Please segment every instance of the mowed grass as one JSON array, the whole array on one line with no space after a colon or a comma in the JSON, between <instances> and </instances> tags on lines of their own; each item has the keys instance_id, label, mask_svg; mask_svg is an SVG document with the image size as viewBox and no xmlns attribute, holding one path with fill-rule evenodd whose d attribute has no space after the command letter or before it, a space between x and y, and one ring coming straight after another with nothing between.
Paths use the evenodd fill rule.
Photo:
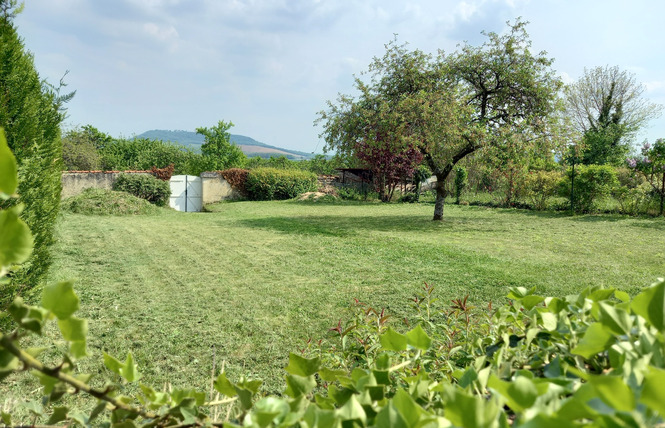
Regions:
<instances>
[{"instance_id":1,"label":"mowed grass","mask_svg":"<svg viewBox=\"0 0 665 428\"><path fill-rule=\"evenodd\" d=\"M354 298L386 310L396 321L409 314L409 300L425 282L435 285L441 304L468 294L472 304L502 301L511 286L536 287L540 294L562 296L595 284L623 289L633 294L665 273L665 221L661 219L639 219L610 216L581 216L446 205L444 222L431 222L433 206L426 204L328 204L284 202L240 202L215 205L209 213L164 212L156 216L101 217L66 214L59 220L57 254L50 281L76 279L75 288L81 298L80 316L90 320L89 342L94 362L84 363L81 369L94 372L100 369L102 349L122 360L131 350L147 385L209 388L213 356L233 380L243 375L266 380L265 392L280 392L289 351L295 351L308 340L334 335L327 330L337 324Z\"/></svg>"}]
</instances>

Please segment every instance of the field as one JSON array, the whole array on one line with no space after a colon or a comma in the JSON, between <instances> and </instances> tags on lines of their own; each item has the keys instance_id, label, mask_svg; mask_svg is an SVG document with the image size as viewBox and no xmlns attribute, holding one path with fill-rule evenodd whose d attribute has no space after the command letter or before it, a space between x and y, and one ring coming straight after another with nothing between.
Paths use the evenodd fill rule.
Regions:
<instances>
[{"instance_id":1,"label":"field","mask_svg":"<svg viewBox=\"0 0 665 428\"><path fill-rule=\"evenodd\" d=\"M90 319L90 349L94 357L94 368L83 365L84 370L100 371L101 349L122 359L130 350L138 362L145 383L153 385L194 386L204 390L208 387L214 354L218 368L224 362L228 376L237 379L241 374L266 380L265 392L280 392L288 354L312 338L326 337L355 297L391 314L396 327L409 310L409 300L425 282L435 285L442 304L466 294L474 305L501 300L511 286L536 286L540 294L564 295L594 284L620 288L632 294L665 273L665 220L610 216L568 216L560 214L446 205L444 222L431 222L432 204L331 204L284 202L240 202L215 205L209 213L180 213L166 210L155 216L103 217L63 214L58 225L57 259L50 280L77 279L75 287L81 299L80 316Z\"/></svg>"}]
</instances>

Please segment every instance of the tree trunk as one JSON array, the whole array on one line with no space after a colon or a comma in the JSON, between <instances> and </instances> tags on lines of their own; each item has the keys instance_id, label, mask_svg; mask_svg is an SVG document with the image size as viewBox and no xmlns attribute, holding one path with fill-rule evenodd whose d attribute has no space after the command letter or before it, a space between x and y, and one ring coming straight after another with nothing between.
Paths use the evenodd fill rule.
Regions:
<instances>
[{"instance_id":1,"label":"tree trunk","mask_svg":"<svg viewBox=\"0 0 665 428\"><path fill-rule=\"evenodd\" d=\"M660 193L660 214L662 217L664 210L665 212L665 172L663 172L663 177L661 178Z\"/></svg>"},{"instance_id":2,"label":"tree trunk","mask_svg":"<svg viewBox=\"0 0 665 428\"><path fill-rule=\"evenodd\" d=\"M446 195L445 184L446 175L442 174L437 174L436 193L435 208L434 212L433 221L443 221L443 215L445 199Z\"/></svg>"}]
</instances>

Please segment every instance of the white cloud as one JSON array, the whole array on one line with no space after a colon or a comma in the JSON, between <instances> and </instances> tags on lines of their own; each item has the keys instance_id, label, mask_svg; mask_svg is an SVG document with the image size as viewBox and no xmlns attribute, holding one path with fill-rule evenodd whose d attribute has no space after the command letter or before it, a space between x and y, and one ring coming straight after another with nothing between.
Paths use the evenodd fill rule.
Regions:
<instances>
[{"instance_id":1,"label":"white cloud","mask_svg":"<svg viewBox=\"0 0 665 428\"><path fill-rule=\"evenodd\" d=\"M143 28L144 32L155 39L159 41L165 42L177 40L179 37L177 30L172 26L161 26L152 22L147 22L149 23L144 23Z\"/></svg>"},{"instance_id":2,"label":"white cloud","mask_svg":"<svg viewBox=\"0 0 665 428\"><path fill-rule=\"evenodd\" d=\"M645 82L644 84L648 93L658 92L662 92L665 91L665 81L652 81L648 82Z\"/></svg>"},{"instance_id":3,"label":"white cloud","mask_svg":"<svg viewBox=\"0 0 665 428\"><path fill-rule=\"evenodd\" d=\"M456 13L462 20L467 21L471 20L472 17L477 13L479 9L478 5L474 2L468 3L470 2L463 1L458 4L456 9Z\"/></svg>"}]
</instances>

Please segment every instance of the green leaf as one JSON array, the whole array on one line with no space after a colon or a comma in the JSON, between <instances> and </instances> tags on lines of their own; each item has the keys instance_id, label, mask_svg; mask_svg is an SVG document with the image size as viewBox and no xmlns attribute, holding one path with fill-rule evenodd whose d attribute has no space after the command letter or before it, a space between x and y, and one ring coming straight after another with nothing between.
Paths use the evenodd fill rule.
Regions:
<instances>
[{"instance_id":1,"label":"green leaf","mask_svg":"<svg viewBox=\"0 0 665 428\"><path fill-rule=\"evenodd\" d=\"M59 320L58 325L64 339L71 342L85 341L87 336L88 328L87 320L74 317L68 317L70 318Z\"/></svg>"},{"instance_id":2,"label":"green leaf","mask_svg":"<svg viewBox=\"0 0 665 428\"><path fill-rule=\"evenodd\" d=\"M413 329L406 334L407 342L409 345L422 350L428 350L431 345L432 341L423 329L421 325L419 325Z\"/></svg>"},{"instance_id":3,"label":"green leaf","mask_svg":"<svg viewBox=\"0 0 665 428\"><path fill-rule=\"evenodd\" d=\"M595 302L599 302L600 301L609 299L615 291L615 289L601 289L603 288L595 290L589 294L587 298Z\"/></svg>"},{"instance_id":4,"label":"green leaf","mask_svg":"<svg viewBox=\"0 0 665 428\"><path fill-rule=\"evenodd\" d=\"M522 410L530 408L535 402L538 396L538 392L534 383L529 379L520 375L508 386L507 391L514 402L521 406Z\"/></svg>"},{"instance_id":5,"label":"green leaf","mask_svg":"<svg viewBox=\"0 0 665 428\"><path fill-rule=\"evenodd\" d=\"M558 323L558 318L556 314L551 312L541 312L540 315L543 323L543 327L548 331L552 331L556 330Z\"/></svg>"},{"instance_id":6,"label":"green leaf","mask_svg":"<svg viewBox=\"0 0 665 428\"><path fill-rule=\"evenodd\" d=\"M462 388L466 388L471 385L478 379L478 375L474 367L470 366L465 370L463 374L459 379L458 383Z\"/></svg>"},{"instance_id":7,"label":"green leaf","mask_svg":"<svg viewBox=\"0 0 665 428\"><path fill-rule=\"evenodd\" d=\"M623 291L619 290L615 290L614 294L616 298L622 302L629 302L630 300L630 295L627 293Z\"/></svg>"},{"instance_id":8,"label":"green leaf","mask_svg":"<svg viewBox=\"0 0 665 428\"><path fill-rule=\"evenodd\" d=\"M12 424L11 419L11 415L8 413L3 412L5 411L1 411L0 414L0 419L4 425L11 426Z\"/></svg>"},{"instance_id":9,"label":"green leaf","mask_svg":"<svg viewBox=\"0 0 665 428\"><path fill-rule=\"evenodd\" d=\"M295 375L287 375L286 378L287 387L284 393L293 398L297 398L306 395L313 390L314 387L316 387L316 381L314 376L310 376L306 377Z\"/></svg>"},{"instance_id":10,"label":"green leaf","mask_svg":"<svg viewBox=\"0 0 665 428\"><path fill-rule=\"evenodd\" d=\"M344 405L350 398L353 394L353 391L347 388L342 387L342 388L338 387L335 385L329 385L328 392L329 396L333 398L338 406Z\"/></svg>"},{"instance_id":11,"label":"green leaf","mask_svg":"<svg viewBox=\"0 0 665 428\"><path fill-rule=\"evenodd\" d=\"M285 370L289 373L295 375L306 377L313 375L319 370L320 364L320 359L317 357L312 359L308 359L300 356L294 353L290 353L289 358L289 363Z\"/></svg>"},{"instance_id":12,"label":"green leaf","mask_svg":"<svg viewBox=\"0 0 665 428\"><path fill-rule=\"evenodd\" d=\"M488 386L493 389L505 398L508 406L516 412L522 412L531 407L537 398L538 394L537 388L531 380L522 376L517 376L513 382L506 382L501 380L492 373L488 382Z\"/></svg>"},{"instance_id":13,"label":"green leaf","mask_svg":"<svg viewBox=\"0 0 665 428\"><path fill-rule=\"evenodd\" d=\"M631 308L635 313L641 316L649 322L654 327L661 331L665 330L665 280L659 278L659 281L636 296L632 301Z\"/></svg>"},{"instance_id":14,"label":"green leaf","mask_svg":"<svg viewBox=\"0 0 665 428\"><path fill-rule=\"evenodd\" d=\"M0 371L10 371L18 369L19 365L19 361L12 353L5 349L0 348Z\"/></svg>"},{"instance_id":15,"label":"green leaf","mask_svg":"<svg viewBox=\"0 0 665 428\"><path fill-rule=\"evenodd\" d=\"M337 380L338 376L344 376L348 373L347 372L343 370L332 370L325 368L321 368L318 373L322 380L323 380L327 382L334 382Z\"/></svg>"},{"instance_id":16,"label":"green leaf","mask_svg":"<svg viewBox=\"0 0 665 428\"><path fill-rule=\"evenodd\" d=\"M529 310L541 303L545 300L544 298L540 296L530 295L520 299L520 301L526 310Z\"/></svg>"},{"instance_id":17,"label":"green leaf","mask_svg":"<svg viewBox=\"0 0 665 428\"><path fill-rule=\"evenodd\" d=\"M492 426L499 413L499 409L495 400L485 401L485 398L468 395L456 388L450 387L446 390L447 400L444 412L444 416L455 425L461 427L472 427L483 428Z\"/></svg>"},{"instance_id":18,"label":"green leaf","mask_svg":"<svg viewBox=\"0 0 665 428\"><path fill-rule=\"evenodd\" d=\"M131 352L129 352L126 358L125 364L121 367L120 372L121 376L129 382L133 382L137 381L140 377L137 368L138 366L134 362Z\"/></svg>"},{"instance_id":19,"label":"green leaf","mask_svg":"<svg viewBox=\"0 0 665 428\"><path fill-rule=\"evenodd\" d=\"M602 376L592 376L587 380L594 388L601 400L611 407L619 411L624 411L629 412L635 409L635 398L632 390L626 384L623 379L617 376L604 375Z\"/></svg>"},{"instance_id":20,"label":"green leaf","mask_svg":"<svg viewBox=\"0 0 665 428\"><path fill-rule=\"evenodd\" d=\"M0 196L5 195L5 197L14 194L18 185L16 160L13 153L9 148L7 143L5 134L3 129L0 127Z\"/></svg>"},{"instance_id":21,"label":"green leaf","mask_svg":"<svg viewBox=\"0 0 665 428\"><path fill-rule=\"evenodd\" d=\"M279 425L279 423L290 411L289 405L283 400L273 397L264 397L255 404L251 415L253 420L257 422L260 427L266 427L275 421L275 425Z\"/></svg>"},{"instance_id":22,"label":"green leaf","mask_svg":"<svg viewBox=\"0 0 665 428\"><path fill-rule=\"evenodd\" d=\"M237 394L234 385L226 378L225 373L221 373L214 382L214 388L220 393L228 397L233 397Z\"/></svg>"},{"instance_id":23,"label":"green leaf","mask_svg":"<svg viewBox=\"0 0 665 428\"><path fill-rule=\"evenodd\" d=\"M575 348L571 350L571 353L582 356L587 359L591 358L595 355L606 350L615 342L615 338L610 332L605 329L601 323L597 322L590 325L587 329L581 341Z\"/></svg>"},{"instance_id":24,"label":"green leaf","mask_svg":"<svg viewBox=\"0 0 665 428\"><path fill-rule=\"evenodd\" d=\"M87 345L86 341L75 341L70 343L70 352L71 356L77 359L83 358L89 355L87 351Z\"/></svg>"},{"instance_id":25,"label":"green leaf","mask_svg":"<svg viewBox=\"0 0 665 428\"><path fill-rule=\"evenodd\" d=\"M60 320L64 320L70 318L79 308L79 299L73 290L73 281L68 281L46 286L43 291L42 296L42 306L52 312Z\"/></svg>"},{"instance_id":26,"label":"green leaf","mask_svg":"<svg viewBox=\"0 0 665 428\"><path fill-rule=\"evenodd\" d=\"M391 358L389 354L384 352L383 352L379 354L375 360L375 369L383 371L386 371L390 369L391 365Z\"/></svg>"},{"instance_id":27,"label":"green leaf","mask_svg":"<svg viewBox=\"0 0 665 428\"><path fill-rule=\"evenodd\" d=\"M44 387L44 394L47 395L51 393L56 385L60 382L57 378L52 377L39 371L34 370L30 373L39 379L39 383Z\"/></svg>"},{"instance_id":28,"label":"green leaf","mask_svg":"<svg viewBox=\"0 0 665 428\"><path fill-rule=\"evenodd\" d=\"M33 239L29 227L19 217L21 210L19 205L14 207L0 211L0 271L12 265L21 263L28 259L33 250Z\"/></svg>"},{"instance_id":29,"label":"green leaf","mask_svg":"<svg viewBox=\"0 0 665 428\"><path fill-rule=\"evenodd\" d=\"M408 428L410 427L397 409L391 404L383 407L376 417L376 426L382 427L399 428Z\"/></svg>"},{"instance_id":30,"label":"green leaf","mask_svg":"<svg viewBox=\"0 0 665 428\"><path fill-rule=\"evenodd\" d=\"M36 401L32 401L23 403L23 405L21 405L32 413L37 416L42 416L44 411L42 405Z\"/></svg>"},{"instance_id":31,"label":"green leaf","mask_svg":"<svg viewBox=\"0 0 665 428\"><path fill-rule=\"evenodd\" d=\"M665 414L665 370L651 366L650 365L648 373L645 376L640 401L645 404L650 408L658 412L661 416Z\"/></svg>"},{"instance_id":32,"label":"green leaf","mask_svg":"<svg viewBox=\"0 0 665 428\"><path fill-rule=\"evenodd\" d=\"M362 425L365 425L366 419L367 417L365 411L362 406L358 401L354 393L349 399L342 407L337 410L336 414L344 421L353 420L357 420L361 421Z\"/></svg>"},{"instance_id":33,"label":"green leaf","mask_svg":"<svg viewBox=\"0 0 665 428\"><path fill-rule=\"evenodd\" d=\"M422 408L418 405L410 395L403 389L398 389L392 400L392 404L406 422L408 426L416 426L423 412Z\"/></svg>"},{"instance_id":34,"label":"green leaf","mask_svg":"<svg viewBox=\"0 0 665 428\"><path fill-rule=\"evenodd\" d=\"M404 335L397 332L390 327L389 327L385 333L380 336L380 342L383 349L393 351L401 351L406 350L407 344L407 337Z\"/></svg>"},{"instance_id":35,"label":"green leaf","mask_svg":"<svg viewBox=\"0 0 665 428\"><path fill-rule=\"evenodd\" d=\"M511 287L510 290L509 294L507 296L508 299L517 300L519 300L525 297L529 294L529 292L526 288L522 287Z\"/></svg>"},{"instance_id":36,"label":"green leaf","mask_svg":"<svg viewBox=\"0 0 665 428\"><path fill-rule=\"evenodd\" d=\"M320 408L316 406L309 406L305 412L303 419L303 421L308 424L306 426L314 428L340 428L340 423L334 411Z\"/></svg>"},{"instance_id":37,"label":"green leaf","mask_svg":"<svg viewBox=\"0 0 665 428\"><path fill-rule=\"evenodd\" d=\"M570 421L561 417L554 416L542 414L537 414L527 422L519 425L520 428L559 428L567 426L571 426Z\"/></svg>"},{"instance_id":38,"label":"green leaf","mask_svg":"<svg viewBox=\"0 0 665 428\"><path fill-rule=\"evenodd\" d=\"M245 380L247 381L240 382L238 385L249 390L254 394L258 393L258 391L263 381L259 380Z\"/></svg>"},{"instance_id":39,"label":"green leaf","mask_svg":"<svg viewBox=\"0 0 665 428\"><path fill-rule=\"evenodd\" d=\"M547 307L553 314L557 314L563 310L567 308L567 304L564 300L554 297L556 298L546 298L545 303L546 301Z\"/></svg>"},{"instance_id":40,"label":"green leaf","mask_svg":"<svg viewBox=\"0 0 665 428\"><path fill-rule=\"evenodd\" d=\"M119 375L121 375L121 369L123 365L120 361L105 352L103 352L103 357L104 365L110 370L115 373Z\"/></svg>"},{"instance_id":41,"label":"green leaf","mask_svg":"<svg viewBox=\"0 0 665 428\"><path fill-rule=\"evenodd\" d=\"M613 333L617 335L629 334L632 327L632 321L627 311L613 306L605 302L599 302L595 304L598 312L598 320Z\"/></svg>"},{"instance_id":42,"label":"green leaf","mask_svg":"<svg viewBox=\"0 0 665 428\"><path fill-rule=\"evenodd\" d=\"M387 370L373 370L372 373L378 385L390 385L391 383L390 376L390 372Z\"/></svg>"},{"instance_id":43,"label":"green leaf","mask_svg":"<svg viewBox=\"0 0 665 428\"><path fill-rule=\"evenodd\" d=\"M67 419L67 414L69 409L66 407L55 407L52 414L48 420L46 425L54 425L58 423Z\"/></svg>"},{"instance_id":44,"label":"green leaf","mask_svg":"<svg viewBox=\"0 0 665 428\"><path fill-rule=\"evenodd\" d=\"M252 401L254 393L250 390L236 385L235 387L236 393L239 399L241 406L244 410L249 410L252 406Z\"/></svg>"}]
</instances>

